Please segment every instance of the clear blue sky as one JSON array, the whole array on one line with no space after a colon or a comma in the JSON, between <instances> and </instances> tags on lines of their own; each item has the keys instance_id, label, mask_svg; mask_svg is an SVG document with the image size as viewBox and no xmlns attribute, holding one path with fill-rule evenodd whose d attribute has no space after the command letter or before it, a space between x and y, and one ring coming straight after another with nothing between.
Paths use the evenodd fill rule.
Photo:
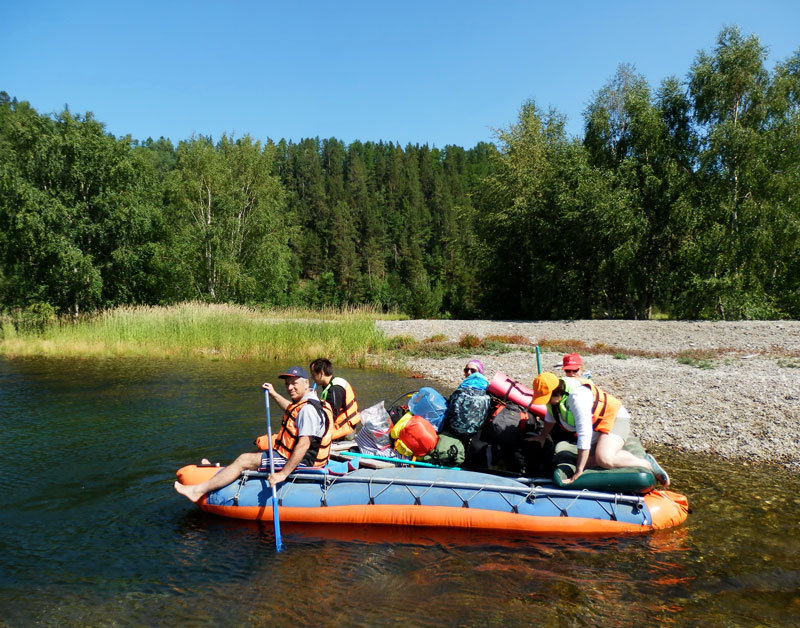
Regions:
<instances>
[{"instance_id":1,"label":"clear blue sky","mask_svg":"<svg viewBox=\"0 0 800 628\"><path fill-rule=\"evenodd\" d=\"M0 0L0 88L44 113L60 112L66 104L75 114L90 111L116 136L129 134L136 139L164 136L176 142L198 134L298 140L305 137L334 137L345 141L364 140L470 147L493 138L492 130L513 124L523 102L530 98L567 116L570 134L582 135L582 114L587 104L623 62L633 64L655 89L666 76L685 77L699 50L711 51L723 25L738 25L746 35L756 34L769 49L768 69L800 48L800 0L675 0L654 2L601 0L562 2L471 0L270 1L142 0L135 2L44 2L37 0Z\"/></svg>"}]
</instances>

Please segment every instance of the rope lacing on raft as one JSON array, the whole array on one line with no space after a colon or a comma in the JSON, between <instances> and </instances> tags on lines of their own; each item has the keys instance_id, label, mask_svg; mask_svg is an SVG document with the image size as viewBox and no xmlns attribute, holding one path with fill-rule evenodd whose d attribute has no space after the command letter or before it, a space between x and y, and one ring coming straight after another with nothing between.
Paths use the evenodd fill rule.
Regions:
<instances>
[{"instance_id":1,"label":"rope lacing on raft","mask_svg":"<svg viewBox=\"0 0 800 628\"><path fill-rule=\"evenodd\" d=\"M373 506L375 502L374 499L394 484L394 481L389 482L384 489L380 491L375 495L372 494L372 478L371 476L368 485L368 491L369 499L368 503Z\"/></svg>"},{"instance_id":2,"label":"rope lacing on raft","mask_svg":"<svg viewBox=\"0 0 800 628\"><path fill-rule=\"evenodd\" d=\"M375 505L375 499L377 498L396 483L396 479L391 479L387 482L380 482L385 485L373 495L373 477L371 477L367 483L368 487L368 505ZM422 493L418 494L413 490L413 487L404 482L399 483L411 494L414 500L414 505L422 505L421 499L433 488L437 487L437 481L433 480L425 489ZM454 487L446 487L450 490L462 501L462 508L469 508L471 500L478 496L483 491L485 487L481 487L477 489L469 496L465 497ZM326 493L336 483L339 478L335 476L326 476L321 487L323 495L321 501L323 505L327 505ZM518 505L527 499L527 495L523 495L515 504L511 502L504 493L498 493L509 506L512 512L518 513Z\"/></svg>"},{"instance_id":3,"label":"rope lacing on raft","mask_svg":"<svg viewBox=\"0 0 800 628\"><path fill-rule=\"evenodd\" d=\"M500 495L509 506L514 514L519 514L518 506L522 503L530 498L533 492L534 488L532 488L530 492L526 495L522 495L514 504L507 498L505 493L499 492L496 494Z\"/></svg>"},{"instance_id":4,"label":"rope lacing on raft","mask_svg":"<svg viewBox=\"0 0 800 628\"><path fill-rule=\"evenodd\" d=\"M238 507L239 503L239 497L242 489L250 478L258 478L263 479L268 478L268 475L258 471L247 471L243 471L238 481L238 486L233 498L233 504ZM278 498L278 505L282 505L281 490L280 488L275 492ZM294 483L294 478L292 478L292 483ZM285 489L286 486L280 487Z\"/></svg>"},{"instance_id":5,"label":"rope lacing on raft","mask_svg":"<svg viewBox=\"0 0 800 628\"><path fill-rule=\"evenodd\" d=\"M249 479L255 479L268 480L269 474L261 471L256 471L246 470L242 472L238 482L237 490L233 498L234 505L238 505L239 496L243 487ZM299 475L293 473L283 482L281 486L277 487L276 494L279 507L283 505L283 493L287 492L289 486L294 484L299 479L304 479L303 476ZM323 489L323 495L321 501L323 506L328 505L325 501L325 495L327 488L329 476L320 474L325 482Z\"/></svg>"},{"instance_id":6,"label":"rope lacing on raft","mask_svg":"<svg viewBox=\"0 0 800 628\"><path fill-rule=\"evenodd\" d=\"M292 473L278 490L278 502L279 506L283 506L283 499L282 494L290 490L290 486L295 484L299 480L307 478L300 474ZM334 477L324 472L320 472L319 476L322 480L321 486L322 490L322 494L320 498L320 502L321 506L327 506L327 489L334 483L330 480ZM308 472L305 468L301 470Z\"/></svg>"},{"instance_id":7,"label":"rope lacing on raft","mask_svg":"<svg viewBox=\"0 0 800 628\"><path fill-rule=\"evenodd\" d=\"M611 520L616 521L618 520L616 512L619 497L617 493L614 499L614 501L609 504L610 508L611 509L607 509L604 505L602 501L598 500L596 502L609 516ZM635 505L634 509L638 509Z\"/></svg>"},{"instance_id":8,"label":"rope lacing on raft","mask_svg":"<svg viewBox=\"0 0 800 628\"><path fill-rule=\"evenodd\" d=\"M548 501L560 511L560 517L569 517L568 511L585 493L590 492L586 489L582 489L572 500L569 504L562 508L547 494L543 495ZM616 494L613 502L608 510L600 500L594 500L597 505L608 515L611 520L617 521L616 508L618 497ZM535 501L537 494L537 487L533 487L529 495L530 500Z\"/></svg>"},{"instance_id":9,"label":"rope lacing on raft","mask_svg":"<svg viewBox=\"0 0 800 628\"><path fill-rule=\"evenodd\" d=\"M412 489L411 487L406 484L404 485L414 499L415 505L421 505L421 498L430 491L436 483L431 483L423 492L421 495L417 495Z\"/></svg>"},{"instance_id":10,"label":"rope lacing on raft","mask_svg":"<svg viewBox=\"0 0 800 628\"><path fill-rule=\"evenodd\" d=\"M451 489L458 497L462 502L462 508L469 508L469 501L475 497L484 490L482 486L481 488L475 491L468 499L464 499L460 493L454 488Z\"/></svg>"},{"instance_id":11,"label":"rope lacing on raft","mask_svg":"<svg viewBox=\"0 0 800 628\"><path fill-rule=\"evenodd\" d=\"M372 491L373 487L372 476L368 484L369 505L375 505L375 498L380 496L385 491L395 484L395 480L392 480L385 485L384 488L373 495ZM421 500L429 490L435 486L435 480L419 495L414 492L411 487L404 483L402 484L409 492L414 499L414 505L421 505ZM326 488L323 490L327 490L327 486Z\"/></svg>"},{"instance_id":12,"label":"rope lacing on raft","mask_svg":"<svg viewBox=\"0 0 800 628\"><path fill-rule=\"evenodd\" d=\"M587 489L583 489L575 495L573 499L564 507L559 506L550 495L539 490L539 487L533 486L527 498L534 502L538 496L542 496L560 511L560 517L566 517L570 516L568 512L581 498L585 494L592 493ZM621 494L616 493L612 502L610 502L608 508L604 505L603 501L595 498L593 500L609 517L610 520L617 521L617 507L620 503ZM640 498L639 502L632 505L635 511L641 511L645 520L644 523L649 524L642 508L643 503Z\"/></svg>"},{"instance_id":13,"label":"rope lacing on raft","mask_svg":"<svg viewBox=\"0 0 800 628\"><path fill-rule=\"evenodd\" d=\"M570 509L582 499L591 499L608 515L610 520L617 521L617 508L624 504L629 504L643 515L645 525L649 525L643 497L616 493L606 508L603 500L598 498L598 494L587 489L574 492L569 503L562 508L553 497L565 497L566 491L533 485L524 492L504 491L504 487L487 485L481 486L444 486L437 480L415 483L420 488L425 489L419 494L414 491L413 485L401 478L370 477L360 480L368 485L368 505L375 505L375 500L388 489L396 484L403 486L413 496L415 505L422 505L421 499L433 488L447 489L451 491L461 500L463 508L469 508L472 500L485 490L492 490L506 502L513 513L519 514L519 505L527 500L533 502L537 499L544 498L559 511L561 517L568 517ZM328 490L339 481L349 482L348 475L314 474L313 480L319 482L322 494L320 500L321 506L327 506ZM301 472L289 476L278 491L278 504L282 505L284 492L290 491L295 482L312 479L307 475ZM241 477L233 501L237 506L241 489L248 479L256 477L266 479L269 475L260 472L244 471ZM475 492L466 497L458 490ZM520 497L514 501L508 497L515 494ZM384 485L379 491L377 485Z\"/></svg>"},{"instance_id":14,"label":"rope lacing on raft","mask_svg":"<svg viewBox=\"0 0 800 628\"><path fill-rule=\"evenodd\" d=\"M549 501L554 507L560 511L560 517L569 517L568 510L577 503L581 496L586 490L584 489L574 497L570 503L563 508L554 501L550 495L544 494L545 499ZM533 501L535 501L537 494L537 488L534 486L529 494Z\"/></svg>"},{"instance_id":15,"label":"rope lacing on raft","mask_svg":"<svg viewBox=\"0 0 800 628\"><path fill-rule=\"evenodd\" d=\"M240 493L242 489L248 478L248 474L244 473L240 477L238 483L237 489L235 494L233 498L233 502L235 506L239 506L239 499Z\"/></svg>"},{"instance_id":16,"label":"rope lacing on raft","mask_svg":"<svg viewBox=\"0 0 800 628\"><path fill-rule=\"evenodd\" d=\"M605 507L602 502L597 502L600 507L608 514L611 520L615 521L619 520L617 519L616 510L617 500L616 497L614 501L610 505L610 510Z\"/></svg>"}]
</instances>

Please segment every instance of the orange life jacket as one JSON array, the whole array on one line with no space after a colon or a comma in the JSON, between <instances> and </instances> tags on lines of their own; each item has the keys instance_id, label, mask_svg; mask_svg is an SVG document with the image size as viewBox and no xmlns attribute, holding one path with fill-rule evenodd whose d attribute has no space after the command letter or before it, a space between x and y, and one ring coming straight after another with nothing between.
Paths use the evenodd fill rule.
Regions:
<instances>
[{"instance_id":1,"label":"orange life jacket","mask_svg":"<svg viewBox=\"0 0 800 628\"><path fill-rule=\"evenodd\" d=\"M580 385L589 388L593 394L592 417L594 431L605 433L610 433L619 410L623 404L620 400L599 388L590 379L577 379ZM550 405L554 417L559 420L568 429L575 432L575 421L573 413L566 407L566 399L570 392L575 390L574 384L565 381L566 394L562 396L561 404Z\"/></svg>"},{"instance_id":2,"label":"orange life jacket","mask_svg":"<svg viewBox=\"0 0 800 628\"><path fill-rule=\"evenodd\" d=\"M335 385L342 387L345 392L345 403L339 414L334 419L334 424L332 440L337 440L346 436L354 431L355 427L361 420L358 405L353 388L347 380L339 377L334 377L320 394L321 400L326 400L331 387Z\"/></svg>"},{"instance_id":3,"label":"orange life jacket","mask_svg":"<svg viewBox=\"0 0 800 628\"><path fill-rule=\"evenodd\" d=\"M273 438L275 451L288 460L291 455L298 440L296 420L300 410L305 404L311 404L323 418L326 433L321 437L315 436L311 438L311 444L300 464L313 467L324 467L328 462L330 451L332 431L332 409L329 403L315 399L307 399L290 405L286 409L280 430Z\"/></svg>"}]
</instances>

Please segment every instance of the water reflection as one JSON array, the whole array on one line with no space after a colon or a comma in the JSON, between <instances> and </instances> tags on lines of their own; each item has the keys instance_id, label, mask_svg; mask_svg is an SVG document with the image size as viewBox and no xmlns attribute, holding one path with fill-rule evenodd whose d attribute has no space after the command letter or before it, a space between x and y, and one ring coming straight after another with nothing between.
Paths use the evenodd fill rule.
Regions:
<instances>
[{"instance_id":1,"label":"water reflection","mask_svg":"<svg viewBox=\"0 0 800 628\"><path fill-rule=\"evenodd\" d=\"M685 526L648 535L598 539L498 536L472 532L291 525L283 528L285 552L275 554L271 525L222 519L203 514L171 490L176 468L205 456L225 461L250 448L253 438L266 430L261 382L287 365L239 362L0 360L0 418L4 487L0 494L0 611L7 626L128 624L385 626L412 625L635 625L665 623L725 625L792 625L800 623L800 543L797 526L800 507L799 478L778 468L749 466L666 450L655 452L669 467L676 489L688 495L693 510ZM362 405L395 398L429 382L405 379L392 374L345 370L341 374L355 382ZM316 604L299 607L291 601L312 582ZM281 419L273 407L273 422Z\"/></svg>"}]
</instances>

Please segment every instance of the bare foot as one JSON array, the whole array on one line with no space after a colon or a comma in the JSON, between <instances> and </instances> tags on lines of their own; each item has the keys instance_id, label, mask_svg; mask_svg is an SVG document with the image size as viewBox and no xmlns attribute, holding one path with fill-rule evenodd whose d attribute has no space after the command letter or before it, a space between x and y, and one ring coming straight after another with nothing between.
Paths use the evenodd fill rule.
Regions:
<instances>
[{"instance_id":1,"label":"bare foot","mask_svg":"<svg viewBox=\"0 0 800 628\"><path fill-rule=\"evenodd\" d=\"M196 485L184 485L177 481L175 481L174 485L174 489L180 494L186 497L191 501L196 503L203 495L203 493L198 493Z\"/></svg>"}]
</instances>

